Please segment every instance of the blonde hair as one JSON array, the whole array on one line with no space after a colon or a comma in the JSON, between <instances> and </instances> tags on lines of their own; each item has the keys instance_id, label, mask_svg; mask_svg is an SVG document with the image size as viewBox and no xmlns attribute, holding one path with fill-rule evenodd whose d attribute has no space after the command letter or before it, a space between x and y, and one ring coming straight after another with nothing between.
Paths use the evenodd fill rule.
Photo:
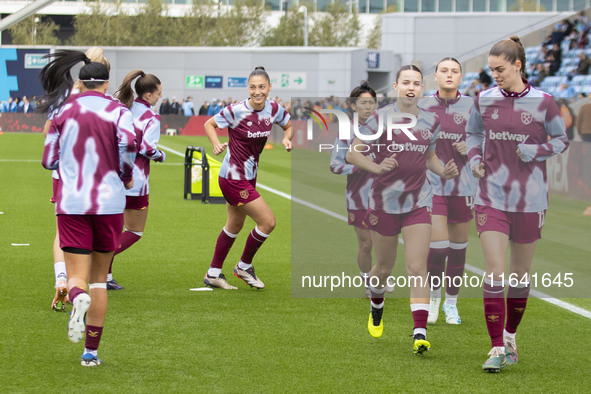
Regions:
<instances>
[{"instance_id":1,"label":"blonde hair","mask_svg":"<svg viewBox=\"0 0 591 394\"><path fill-rule=\"evenodd\" d=\"M103 49L99 47L93 46L95 47L90 47L85 53L88 58L93 62L98 62L104 64L107 69L110 73L111 66L109 62L105 56L104 57Z\"/></svg>"}]
</instances>

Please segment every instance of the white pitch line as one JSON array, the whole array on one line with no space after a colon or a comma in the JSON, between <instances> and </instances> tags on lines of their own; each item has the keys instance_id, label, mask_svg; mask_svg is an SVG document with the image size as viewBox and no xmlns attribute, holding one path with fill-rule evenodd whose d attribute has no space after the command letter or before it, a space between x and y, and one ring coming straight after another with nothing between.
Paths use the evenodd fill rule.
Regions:
<instances>
[{"instance_id":1,"label":"white pitch line","mask_svg":"<svg viewBox=\"0 0 591 394\"><path fill-rule=\"evenodd\" d=\"M301 199L267 186L257 183L260 188L292 201L310 208L317 211L328 215L339 220L346 222L349 220L346 217ZM584 317L591 319L591 312L587 310L550 296L542 292L535 290L530 290L530 294L535 297L554 305L567 310ZM478 275L482 275L485 271L466 263L465 268L469 271ZM163 149L170 151L170 152L179 156L184 157L185 155L179 152L161 145L158 145Z\"/></svg>"},{"instance_id":2,"label":"white pitch line","mask_svg":"<svg viewBox=\"0 0 591 394\"><path fill-rule=\"evenodd\" d=\"M158 144L159 147L165 150L182 157L186 157L184 156L186 155L173 149L162 145Z\"/></svg>"}]
</instances>

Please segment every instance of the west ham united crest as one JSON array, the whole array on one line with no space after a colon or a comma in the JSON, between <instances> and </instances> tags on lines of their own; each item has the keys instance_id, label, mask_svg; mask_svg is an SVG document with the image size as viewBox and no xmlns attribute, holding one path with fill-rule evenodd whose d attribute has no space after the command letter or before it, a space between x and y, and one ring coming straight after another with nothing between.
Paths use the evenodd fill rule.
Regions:
<instances>
[{"instance_id":1,"label":"west ham united crest","mask_svg":"<svg viewBox=\"0 0 591 394\"><path fill-rule=\"evenodd\" d=\"M369 221L372 226L373 226L377 225L378 221L378 218L375 214L371 213L369 215Z\"/></svg>"},{"instance_id":2,"label":"west ham united crest","mask_svg":"<svg viewBox=\"0 0 591 394\"><path fill-rule=\"evenodd\" d=\"M487 214L478 214L477 219L478 219L478 223L480 226L484 226L486 224L487 220Z\"/></svg>"},{"instance_id":3,"label":"west ham united crest","mask_svg":"<svg viewBox=\"0 0 591 394\"><path fill-rule=\"evenodd\" d=\"M454 114L454 115L453 119L456 124L461 125L464 120L464 116L461 114Z\"/></svg>"},{"instance_id":4,"label":"west ham united crest","mask_svg":"<svg viewBox=\"0 0 591 394\"><path fill-rule=\"evenodd\" d=\"M240 191L240 197L243 199L247 199L249 197L249 193L248 190L244 189L245 190Z\"/></svg>"},{"instance_id":5,"label":"west ham united crest","mask_svg":"<svg viewBox=\"0 0 591 394\"><path fill-rule=\"evenodd\" d=\"M271 123L271 118L265 118L264 121L265 125L269 126Z\"/></svg>"},{"instance_id":6,"label":"west ham united crest","mask_svg":"<svg viewBox=\"0 0 591 394\"><path fill-rule=\"evenodd\" d=\"M430 140L431 138L431 134L429 130L421 130L421 135L423 139Z\"/></svg>"},{"instance_id":7,"label":"west ham united crest","mask_svg":"<svg viewBox=\"0 0 591 394\"><path fill-rule=\"evenodd\" d=\"M521 119L523 123L523 124L527 125L531 123L533 119L533 115L531 113L527 112L522 112L521 115Z\"/></svg>"}]
</instances>

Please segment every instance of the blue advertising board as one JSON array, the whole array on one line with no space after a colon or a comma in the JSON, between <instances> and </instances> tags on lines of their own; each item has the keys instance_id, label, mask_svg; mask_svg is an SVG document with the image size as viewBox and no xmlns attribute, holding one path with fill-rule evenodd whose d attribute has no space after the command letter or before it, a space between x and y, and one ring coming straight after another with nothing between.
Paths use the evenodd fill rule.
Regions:
<instances>
[{"instance_id":1,"label":"blue advertising board","mask_svg":"<svg viewBox=\"0 0 591 394\"><path fill-rule=\"evenodd\" d=\"M223 76L205 76L205 88L222 88L223 86Z\"/></svg>"},{"instance_id":2,"label":"blue advertising board","mask_svg":"<svg viewBox=\"0 0 591 394\"><path fill-rule=\"evenodd\" d=\"M244 77L228 77L228 83L227 81L228 88L243 88L247 87L248 83L248 78Z\"/></svg>"}]
</instances>

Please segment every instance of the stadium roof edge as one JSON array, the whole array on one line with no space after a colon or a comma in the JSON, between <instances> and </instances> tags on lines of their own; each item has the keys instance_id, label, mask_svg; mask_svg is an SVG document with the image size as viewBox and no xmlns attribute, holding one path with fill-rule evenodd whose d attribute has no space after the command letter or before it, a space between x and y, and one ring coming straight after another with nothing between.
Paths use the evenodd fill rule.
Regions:
<instances>
[{"instance_id":1,"label":"stadium roof edge","mask_svg":"<svg viewBox=\"0 0 591 394\"><path fill-rule=\"evenodd\" d=\"M137 46L130 47L120 46L116 47L110 46L101 46L104 50L113 49L132 51L145 51L146 48L157 49L161 51L165 51L175 52L181 50L188 52L209 52L213 51L224 52L250 52L254 51L263 52L273 52L284 51L306 53L313 53L328 52L332 53L345 52L351 52L365 50L373 51L373 50L360 47L299 47L281 46L259 47L232 47L228 46L222 47L175 47L169 46L159 47ZM56 50L65 49L74 49L85 50L91 46L46 46L38 45L34 46L14 45L2 45L2 48L33 49L52 49ZM388 50L375 50L376 51L385 52Z\"/></svg>"}]
</instances>

